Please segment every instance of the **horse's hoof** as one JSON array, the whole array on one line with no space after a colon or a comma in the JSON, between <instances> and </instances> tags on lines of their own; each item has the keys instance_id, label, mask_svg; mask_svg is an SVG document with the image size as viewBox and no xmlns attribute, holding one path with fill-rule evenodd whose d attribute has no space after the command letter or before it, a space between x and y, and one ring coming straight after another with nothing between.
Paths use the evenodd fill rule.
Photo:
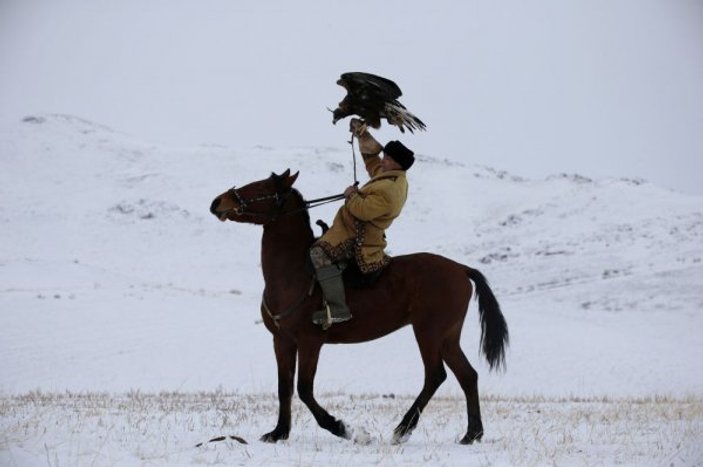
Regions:
<instances>
[{"instance_id":1,"label":"horse's hoof","mask_svg":"<svg viewBox=\"0 0 703 467\"><path fill-rule=\"evenodd\" d=\"M344 439L351 440L353 433L353 429L349 428L343 421L337 419L337 426L333 433L333 434Z\"/></svg>"},{"instance_id":2,"label":"horse's hoof","mask_svg":"<svg viewBox=\"0 0 703 467\"><path fill-rule=\"evenodd\" d=\"M409 440L412 431L406 431L396 428L393 433L393 436L390 444L397 445L403 444Z\"/></svg>"},{"instance_id":3,"label":"horse's hoof","mask_svg":"<svg viewBox=\"0 0 703 467\"><path fill-rule=\"evenodd\" d=\"M274 430L274 431L268 433L261 436L260 441L268 443L275 443L279 441L280 440L284 440L288 439L288 433L279 433Z\"/></svg>"},{"instance_id":4,"label":"horse's hoof","mask_svg":"<svg viewBox=\"0 0 703 467\"><path fill-rule=\"evenodd\" d=\"M473 444L475 442L480 442L482 438L483 434L482 430L474 432L471 433L467 433L464 437L460 442L460 444L467 445Z\"/></svg>"}]
</instances>

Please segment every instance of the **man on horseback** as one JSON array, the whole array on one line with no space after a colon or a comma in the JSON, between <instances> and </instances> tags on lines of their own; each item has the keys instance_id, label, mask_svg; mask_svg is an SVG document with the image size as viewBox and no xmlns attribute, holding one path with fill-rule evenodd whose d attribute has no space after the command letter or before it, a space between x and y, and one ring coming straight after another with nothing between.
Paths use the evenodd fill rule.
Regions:
<instances>
[{"instance_id":1,"label":"man on horseback","mask_svg":"<svg viewBox=\"0 0 703 467\"><path fill-rule=\"evenodd\" d=\"M398 141L390 141L384 147L368 132L366 124L359 119L353 118L350 122L350 130L358 139L360 151L371 180L360 188L354 185L345 189L345 203L338 211L331 227L310 249L310 257L324 297L325 308L313 313L313 321L326 329L332 323L343 322L353 318L346 303L345 292L342 276L347 260L354 260L362 273L368 274L380 271L391 261L385 253L386 242L384 232L399 215L407 199L408 187L406 172L414 163L414 153ZM383 150L383 158L378 156Z\"/></svg>"}]
</instances>

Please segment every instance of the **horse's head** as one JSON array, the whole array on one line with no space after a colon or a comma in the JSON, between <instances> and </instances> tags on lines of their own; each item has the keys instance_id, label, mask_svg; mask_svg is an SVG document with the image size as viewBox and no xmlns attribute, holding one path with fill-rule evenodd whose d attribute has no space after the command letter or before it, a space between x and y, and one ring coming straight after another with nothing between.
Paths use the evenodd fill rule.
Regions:
<instances>
[{"instance_id":1,"label":"horse's head","mask_svg":"<svg viewBox=\"0 0 703 467\"><path fill-rule=\"evenodd\" d=\"M210 209L211 213L223 222L228 219L232 221L257 224L265 224L274 220L280 214L287 197L291 192L292 187L299 174L290 175L290 168L280 175L273 173L269 178L251 183L239 188L233 187L215 198L212 203Z\"/></svg>"}]
</instances>

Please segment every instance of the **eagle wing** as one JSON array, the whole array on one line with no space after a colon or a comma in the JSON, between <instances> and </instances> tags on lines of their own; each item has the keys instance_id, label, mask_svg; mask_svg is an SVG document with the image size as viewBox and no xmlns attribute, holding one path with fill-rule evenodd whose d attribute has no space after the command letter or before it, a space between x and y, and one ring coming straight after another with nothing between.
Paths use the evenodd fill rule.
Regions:
<instances>
[{"instance_id":1,"label":"eagle wing","mask_svg":"<svg viewBox=\"0 0 703 467\"><path fill-rule=\"evenodd\" d=\"M341 75L337 83L345 88L348 92L353 94L361 99L379 99L386 101L396 99L402 96L402 92L395 82L385 78L368 73L360 72L349 72Z\"/></svg>"},{"instance_id":2,"label":"eagle wing","mask_svg":"<svg viewBox=\"0 0 703 467\"><path fill-rule=\"evenodd\" d=\"M402 92L395 82L373 74L361 72L349 72L341 75L337 83L347 90L347 94L333 112L333 123L350 115L358 115L364 119L367 124L375 128L379 128L381 118L386 118L389 123L398 126L402 132L406 126L412 133L413 129L425 129L425 124L406 109L397 99L402 96Z\"/></svg>"}]
</instances>

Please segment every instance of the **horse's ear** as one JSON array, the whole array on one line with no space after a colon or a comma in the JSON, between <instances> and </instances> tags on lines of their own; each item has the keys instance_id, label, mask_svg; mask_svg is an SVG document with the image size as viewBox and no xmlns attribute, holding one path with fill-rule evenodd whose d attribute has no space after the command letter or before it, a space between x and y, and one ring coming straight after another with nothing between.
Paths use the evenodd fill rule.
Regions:
<instances>
[{"instance_id":1,"label":"horse's ear","mask_svg":"<svg viewBox=\"0 0 703 467\"><path fill-rule=\"evenodd\" d=\"M290 170L289 168L279 176L282 178L288 178L290 175Z\"/></svg>"},{"instance_id":2,"label":"horse's ear","mask_svg":"<svg viewBox=\"0 0 703 467\"><path fill-rule=\"evenodd\" d=\"M296 172L294 175L290 176L290 170L287 170L286 172L281 175L281 177L286 177L282 179L283 181L283 185L285 190L290 190L292 186L296 180L300 172Z\"/></svg>"}]
</instances>

